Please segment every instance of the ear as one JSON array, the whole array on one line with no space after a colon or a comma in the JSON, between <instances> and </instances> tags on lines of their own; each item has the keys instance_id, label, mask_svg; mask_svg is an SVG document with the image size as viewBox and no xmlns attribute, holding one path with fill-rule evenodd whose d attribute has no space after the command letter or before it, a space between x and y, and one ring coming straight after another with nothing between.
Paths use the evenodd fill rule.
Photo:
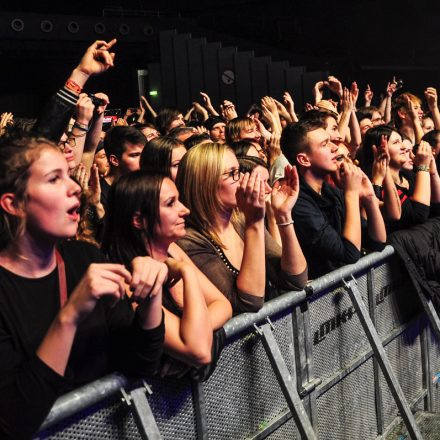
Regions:
<instances>
[{"instance_id":1,"label":"ear","mask_svg":"<svg viewBox=\"0 0 440 440\"><path fill-rule=\"evenodd\" d=\"M132 226L136 229L140 230L144 230L146 226L145 221L146 220L142 218L139 212L136 212L133 217L132 222Z\"/></svg>"},{"instance_id":2,"label":"ear","mask_svg":"<svg viewBox=\"0 0 440 440\"><path fill-rule=\"evenodd\" d=\"M110 154L109 160L110 164L114 167L118 167L119 165L119 160L116 156L112 154L111 156Z\"/></svg>"},{"instance_id":3,"label":"ear","mask_svg":"<svg viewBox=\"0 0 440 440\"><path fill-rule=\"evenodd\" d=\"M399 116L401 120L402 118L402 120L407 118L408 116L407 112L403 109L401 109L397 111L398 116Z\"/></svg>"},{"instance_id":4,"label":"ear","mask_svg":"<svg viewBox=\"0 0 440 440\"><path fill-rule=\"evenodd\" d=\"M1 207L6 213L19 217L23 216L23 209L15 203L15 194L11 193L5 193L1 195L0 200L0 205Z\"/></svg>"},{"instance_id":5,"label":"ear","mask_svg":"<svg viewBox=\"0 0 440 440\"><path fill-rule=\"evenodd\" d=\"M310 167L311 165L311 163L307 153L298 153L296 157L296 158L298 165L302 166L303 167Z\"/></svg>"}]
</instances>

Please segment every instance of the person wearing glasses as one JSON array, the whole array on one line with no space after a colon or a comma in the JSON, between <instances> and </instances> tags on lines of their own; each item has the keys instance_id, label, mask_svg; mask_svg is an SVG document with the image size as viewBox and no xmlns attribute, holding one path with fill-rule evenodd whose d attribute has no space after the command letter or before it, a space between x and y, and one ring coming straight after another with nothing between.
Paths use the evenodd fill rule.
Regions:
<instances>
[{"instance_id":1,"label":"person wearing glasses","mask_svg":"<svg viewBox=\"0 0 440 440\"><path fill-rule=\"evenodd\" d=\"M277 244L266 230L264 225L265 209L265 183L258 168L251 173L241 174L238 161L232 149L225 144L213 143L206 143L195 146L185 155L180 163L176 181L182 203L189 208L190 212L187 218L187 234L177 242L199 268L231 302L234 313L245 312L254 312L260 309L266 300L278 295L283 291L301 290L307 281L307 264L296 237L291 212L297 200L299 186L296 168L287 166L284 180L275 184L271 194L271 201L281 238L282 248Z\"/></svg>"}]
</instances>

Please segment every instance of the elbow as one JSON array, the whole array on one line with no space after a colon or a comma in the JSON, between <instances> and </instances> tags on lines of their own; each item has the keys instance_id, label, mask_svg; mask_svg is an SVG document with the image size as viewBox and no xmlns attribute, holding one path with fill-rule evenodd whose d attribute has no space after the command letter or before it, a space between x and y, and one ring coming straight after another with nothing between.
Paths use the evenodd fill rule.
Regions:
<instances>
[{"instance_id":1,"label":"elbow","mask_svg":"<svg viewBox=\"0 0 440 440\"><path fill-rule=\"evenodd\" d=\"M201 367L207 365L208 365L212 362L212 358L211 347L206 347L205 349L201 349L195 350L191 353L191 363L196 367Z\"/></svg>"}]
</instances>

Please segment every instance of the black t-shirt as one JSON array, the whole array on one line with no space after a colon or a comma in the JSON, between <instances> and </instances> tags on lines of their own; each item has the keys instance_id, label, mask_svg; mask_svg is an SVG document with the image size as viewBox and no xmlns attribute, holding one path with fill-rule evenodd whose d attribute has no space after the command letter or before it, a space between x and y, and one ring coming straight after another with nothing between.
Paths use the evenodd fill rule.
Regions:
<instances>
[{"instance_id":1,"label":"black t-shirt","mask_svg":"<svg viewBox=\"0 0 440 440\"><path fill-rule=\"evenodd\" d=\"M38 428L58 396L85 383L95 380L116 369L130 375L148 375L156 370L162 351L164 332L163 323L155 329L145 330L138 326L128 299L121 300L112 308L109 297L99 300L94 310L78 327L64 377L60 376L37 357L35 352L60 309L58 274L56 269L46 276L38 279L25 278L12 273L0 266L0 438L29 438ZM59 249L65 261L68 297L92 262L104 262L104 257L96 247L80 242L71 241L61 244Z\"/></svg>"}]
</instances>

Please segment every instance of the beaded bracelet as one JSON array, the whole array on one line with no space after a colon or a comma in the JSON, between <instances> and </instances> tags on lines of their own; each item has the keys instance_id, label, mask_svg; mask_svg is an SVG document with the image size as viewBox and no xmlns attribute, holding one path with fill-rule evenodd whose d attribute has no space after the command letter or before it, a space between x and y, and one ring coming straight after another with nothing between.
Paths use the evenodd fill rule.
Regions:
<instances>
[{"instance_id":1,"label":"beaded bracelet","mask_svg":"<svg viewBox=\"0 0 440 440\"><path fill-rule=\"evenodd\" d=\"M415 167L415 171L417 172L421 171L425 172L429 172L430 170L430 169L429 165L419 165Z\"/></svg>"}]
</instances>

